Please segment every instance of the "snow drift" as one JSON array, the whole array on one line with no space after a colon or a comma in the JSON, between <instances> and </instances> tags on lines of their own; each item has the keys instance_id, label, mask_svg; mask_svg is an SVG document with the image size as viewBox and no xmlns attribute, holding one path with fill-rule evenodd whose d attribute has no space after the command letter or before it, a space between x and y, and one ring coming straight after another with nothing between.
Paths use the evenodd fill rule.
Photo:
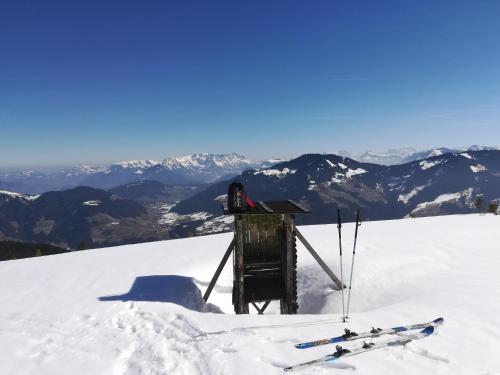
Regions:
<instances>
[{"instance_id":1,"label":"snow drift","mask_svg":"<svg viewBox=\"0 0 500 375\"><path fill-rule=\"evenodd\" d=\"M299 247L299 316L278 316L279 304L271 304L268 315L233 315L231 305L232 271L229 265L224 270L208 304L200 299L232 236L226 234L118 247L5 262L0 263L0 296L2 304L0 315L0 361L2 374L253 374L282 374L283 367L331 353L335 349L328 345L314 349L296 350L294 343L339 335L345 327L363 331L372 326L387 327L424 321L444 316L445 322L433 336L397 348L383 349L300 372L311 374L343 373L348 368L359 374L500 374L500 358L497 354L500 341L500 250L500 217L491 215L452 216L363 223L359 233L356 270L351 305L351 319L347 324L340 321L340 292L334 292L332 283L304 248ZM301 227L302 232L337 274L339 268L335 225ZM344 224L344 250L349 254L354 224ZM345 347L355 347L361 343L351 342ZM348 271L350 260L347 255L345 260Z\"/></svg>"}]
</instances>

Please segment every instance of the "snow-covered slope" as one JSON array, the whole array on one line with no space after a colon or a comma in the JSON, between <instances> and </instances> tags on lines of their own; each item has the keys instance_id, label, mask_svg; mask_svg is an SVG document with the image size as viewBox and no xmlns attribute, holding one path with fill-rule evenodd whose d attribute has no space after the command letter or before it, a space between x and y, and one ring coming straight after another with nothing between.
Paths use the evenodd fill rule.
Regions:
<instances>
[{"instance_id":1,"label":"snow-covered slope","mask_svg":"<svg viewBox=\"0 0 500 375\"><path fill-rule=\"evenodd\" d=\"M340 334L345 327L357 330L421 322L443 316L446 322L432 336L409 344L405 347L386 348L339 361L335 364L299 372L305 374L343 373L348 368L359 374L499 374L500 358L497 354L500 343L500 284L499 269L500 217L491 215L458 215L452 216L363 223L360 230L352 300L351 322L345 324L340 321L340 292L332 291L332 283L303 248L299 246L299 315L233 315L231 307L232 269L225 268L210 300L214 305L204 305L199 289L204 291L232 235L225 234L103 249L0 263L0 292L2 307L0 314L0 361L2 374L256 374L283 374L282 367L318 357L333 351L333 346L298 351L293 345L299 341L317 339ZM335 225L301 227L302 232L332 268L339 273ZM353 225L347 223L344 227L344 249L350 249ZM346 255L345 269L349 270L350 257ZM272 304L270 312L277 313L277 306ZM361 344L352 342L344 347L353 347ZM221 309L225 314L209 313Z\"/></svg>"}]
</instances>

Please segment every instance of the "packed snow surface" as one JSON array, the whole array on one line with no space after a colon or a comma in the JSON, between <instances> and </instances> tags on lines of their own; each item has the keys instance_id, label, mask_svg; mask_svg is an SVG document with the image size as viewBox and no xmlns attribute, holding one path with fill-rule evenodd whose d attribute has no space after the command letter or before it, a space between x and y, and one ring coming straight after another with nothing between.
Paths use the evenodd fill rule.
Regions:
<instances>
[{"instance_id":1,"label":"packed snow surface","mask_svg":"<svg viewBox=\"0 0 500 375\"><path fill-rule=\"evenodd\" d=\"M306 250L299 245L298 260L299 315L277 315L278 306L273 302L267 315L233 315L231 303L232 278L231 259L224 270L207 305L200 299L231 239L231 233L78 252L67 254L0 262L0 293L2 304L0 315L0 374L66 375L71 374L240 374L283 374L282 367L319 357L335 350L332 344L305 350L294 349L295 343L339 335L347 327L356 331L428 321L443 316L446 322L432 336L410 343L403 347L386 348L343 359L329 365L301 370L301 374L500 374L500 277L498 271L500 264L500 217L492 215L449 216L362 223L359 233L349 323L341 323L340 292L332 289L332 283ZM301 227L303 234L338 275L339 265L335 225ZM345 263L344 272L348 274L354 226L346 223L343 227ZM349 349L362 343L354 341L343 345Z\"/></svg>"}]
</instances>

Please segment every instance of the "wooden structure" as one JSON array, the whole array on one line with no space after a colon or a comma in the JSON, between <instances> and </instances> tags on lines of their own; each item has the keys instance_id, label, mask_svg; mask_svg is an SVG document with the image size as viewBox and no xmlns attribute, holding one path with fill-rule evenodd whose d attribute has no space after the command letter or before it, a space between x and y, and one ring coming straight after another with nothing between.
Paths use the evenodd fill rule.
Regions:
<instances>
[{"instance_id":1,"label":"wooden structure","mask_svg":"<svg viewBox=\"0 0 500 375\"><path fill-rule=\"evenodd\" d=\"M253 207L247 211L235 214L235 235L215 273L203 297L206 302L220 274L230 255L233 254L233 274L234 274L232 299L235 312L239 314L244 313L249 313L249 304L253 305L259 314L263 313L271 301L280 300L280 309L282 314L295 314L298 308L297 299L297 261L296 238L300 240L331 278L339 289L342 285L339 280L323 261L294 225L294 215L307 213L309 211L289 199L288 201L259 202Z\"/></svg>"}]
</instances>

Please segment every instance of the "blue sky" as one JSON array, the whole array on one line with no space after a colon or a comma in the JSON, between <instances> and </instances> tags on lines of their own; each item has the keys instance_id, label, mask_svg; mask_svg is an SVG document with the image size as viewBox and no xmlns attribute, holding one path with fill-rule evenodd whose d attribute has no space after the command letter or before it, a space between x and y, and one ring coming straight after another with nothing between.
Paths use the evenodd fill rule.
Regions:
<instances>
[{"instance_id":1,"label":"blue sky","mask_svg":"<svg viewBox=\"0 0 500 375\"><path fill-rule=\"evenodd\" d=\"M418 148L479 144L500 145L500 1L490 1L254 1L169 1L5 1L0 6L0 167L89 163L98 164L122 159L153 158L196 152L240 152L251 158L290 157L307 152L329 152L341 149L356 151L411 146Z\"/></svg>"}]
</instances>

